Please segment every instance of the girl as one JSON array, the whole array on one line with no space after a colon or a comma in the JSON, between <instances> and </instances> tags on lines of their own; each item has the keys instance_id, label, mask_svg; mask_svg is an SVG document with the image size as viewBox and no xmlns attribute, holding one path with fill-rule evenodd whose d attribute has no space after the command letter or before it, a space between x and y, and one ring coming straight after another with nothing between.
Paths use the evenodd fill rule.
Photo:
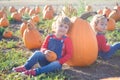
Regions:
<instances>
[{"instance_id":1,"label":"girl","mask_svg":"<svg viewBox=\"0 0 120 80\"><path fill-rule=\"evenodd\" d=\"M72 43L69 37L67 36L66 35L66 34L68 31L70 27L71 23L68 17L64 17L63 16L59 17L56 21L54 25L55 27L55 32L52 34L47 36L44 42L43 43L43 44L40 51L35 51L34 53L27 61L23 66L20 66L12 69L17 72L21 72L26 75L36 76L42 73L44 73L53 72L57 70L61 70L62 68L62 64L63 64L72 57L73 47L72 48ZM45 55L50 51L54 51L57 55L57 60L52 62L49 62L45 57ZM35 69L31 69L33 65L34 65L38 62L39 63L41 67Z\"/></svg>"},{"instance_id":2,"label":"girl","mask_svg":"<svg viewBox=\"0 0 120 80\"><path fill-rule=\"evenodd\" d=\"M91 22L92 23L90 23L96 34L96 36L98 44L98 48L99 52L98 50L98 56L102 57L104 59L108 59L114 54L116 54L114 53L118 50L120 50L120 42L116 43L112 45L107 44L106 37L105 39L104 33L106 29L107 25L107 18L105 16L101 15L98 15L98 14L94 16Z\"/></svg>"}]
</instances>

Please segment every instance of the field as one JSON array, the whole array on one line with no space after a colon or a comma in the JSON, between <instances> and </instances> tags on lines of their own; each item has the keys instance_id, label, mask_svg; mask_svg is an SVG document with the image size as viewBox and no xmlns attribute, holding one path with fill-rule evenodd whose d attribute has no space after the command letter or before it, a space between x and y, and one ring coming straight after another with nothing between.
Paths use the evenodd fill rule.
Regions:
<instances>
[{"instance_id":1,"label":"field","mask_svg":"<svg viewBox=\"0 0 120 80\"><path fill-rule=\"evenodd\" d=\"M42 0L22 0L18 1L14 0L1 0L0 3L1 4L0 7L1 9L4 5L5 6L7 7L7 17L10 23L11 24L7 27L3 29L6 31L8 30L12 31L13 35L12 37L8 38L3 37L0 35L2 38L0 41L0 80L99 80L103 78L114 77L120 77L120 67L119 69L120 63L120 51L116 52L116 54L112 56L112 58L108 60L104 60L100 58L97 59L92 65L84 67L70 67L66 65L63 65L63 71L54 73L46 74L41 74L41 75L36 77L24 76L25 77L22 76L18 73L12 72L12 68L21 65L23 65L25 62L34 51L40 49L33 49L31 50L25 47L23 40L20 33L20 27L22 23L22 21L17 21L12 19L10 15L12 13L8 12L8 8L9 6L13 5L14 6L18 9L24 7L22 6L26 6L32 8L33 8L37 5L40 5L41 9L41 11L46 4L52 4L55 10L55 15L59 14L60 13L63 6L71 3L76 9L78 11L76 16L80 17L79 16L83 13L84 13L84 9L87 4L89 4L93 6L93 11L98 11L96 10L101 9L105 6L109 7L111 10L117 1L120 5L120 0L114 0L116 1L110 0L90 0L92 1L86 0L46 0L40 1ZM42 10L38 15L39 15L40 19L40 21L35 25L38 30L42 35L43 40L44 39L46 35L52 32L51 26L53 21L55 21L53 19L49 20L44 20L42 17ZM112 44L120 41L120 21L117 21L115 30L111 31L106 31L106 35L109 44ZM27 20L31 18L32 17L27 14L26 14L21 18ZM89 21L92 19L90 18L88 21ZM34 66L35 67L39 65Z\"/></svg>"}]
</instances>

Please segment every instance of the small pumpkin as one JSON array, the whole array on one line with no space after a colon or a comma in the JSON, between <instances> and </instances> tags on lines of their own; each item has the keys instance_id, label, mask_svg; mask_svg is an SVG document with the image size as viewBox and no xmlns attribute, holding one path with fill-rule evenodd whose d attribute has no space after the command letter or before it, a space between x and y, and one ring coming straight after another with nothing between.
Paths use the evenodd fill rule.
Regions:
<instances>
[{"instance_id":1,"label":"small pumpkin","mask_svg":"<svg viewBox=\"0 0 120 80\"><path fill-rule=\"evenodd\" d=\"M28 27L27 22L28 21L24 21L20 26L20 33L23 38L23 36L24 30Z\"/></svg>"},{"instance_id":2,"label":"small pumpkin","mask_svg":"<svg viewBox=\"0 0 120 80\"><path fill-rule=\"evenodd\" d=\"M91 11L93 11L93 9L91 5L87 5L86 7L85 5L85 10L86 12Z\"/></svg>"},{"instance_id":3,"label":"small pumpkin","mask_svg":"<svg viewBox=\"0 0 120 80\"><path fill-rule=\"evenodd\" d=\"M117 10L112 10L108 17L109 18L113 18L116 22L120 20L120 11L116 9Z\"/></svg>"},{"instance_id":4,"label":"small pumpkin","mask_svg":"<svg viewBox=\"0 0 120 80\"><path fill-rule=\"evenodd\" d=\"M10 6L9 8L9 12L12 13L17 11L17 10L14 6Z\"/></svg>"},{"instance_id":5,"label":"small pumpkin","mask_svg":"<svg viewBox=\"0 0 120 80\"><path fill-rule=\"evenodd\" d=\"M28 23L28 28L26 28L23 34L23 41L25 46L29 49L36 49L41 47L42 43L42 37L38 30L34 27L35 26L30 23Z\"/></svg>"},{"instance_id":6,"label":"small pumpkin","mask_svg":"<svg viewBox=\"0 0 120 80\"><path fill-rule=\"evenodd\" d=\"M44 11L43 15L43 19L49 19L47 20L53 19L54 15L53 10L52 12L51 8L48 7L47 10Z\"/></svg>"},{"instance_id":7,"label":"small pumpkin","mask_svg":"<svg viewBox=\"0 0 120 80\"><path fill-rule=\"evenodd\" d=\"M11 18L12 18L16 21L21 21L22 19L22 15L20 13L16 12L15 12L11 14Z\"/></svg>"},{"instance_id":8,"label":"small pumpkin","mask_svg":"<svg viewBox=\"0 0 120 80\"><path fill-rule=\"evenodd\" d=\"M116 25L116 23L114 19L110 18L109 17L107 24L107 30L114 30Z\"/></svg>"},{"instance_id":9,"label":"small pumpkin","mask_svg":"<svg viewBox=\"0 0 120 80\"><path fill-rule=\"evenodd\" d=\"M32 20L36 23L40 22L40 17L38 15L34 15L33 17L32 15Z\"/></svg>"},{"instance_id":10,"label":"small pumpkin","mask_svg":"<svg viewBox=\"0 0 120 80\"><path fill-rule=\"evenodd\" d=\"M9 26L9 21L6 17L5 14L0 20L0 26L7 27Z\"/></svg>"},{"instance_id":11,"label":"small pumpkin","mask_svg":"<svg viewBox=\"0 0 120 80\"><path fill-rule=\"evenodd\" d=\"M48 9L49 7L52 12L53 13L54 13L54 9L53 9L52 5L45 5L42 12L44 14L47 9Z\"/></svg>"},{"instance_id":12,"label":"small pumpkin","mask_svg":"<svg viewBox=\"0 0 120 80\"><path fill-rule=\"evenodd\" d=\"M13 34L12 31L4 31L3 36L5 38L11 38Z\"/></svg>"},{"instance_id":13,"label":"small pumpkin","mask_svg":"<svg viewBox=\"0 0 120 80\"><path fill-rule=\"evenodd\" d=\"M39 14L41 12L41 8L38 6L36 6L35 9L36 14Z\"/></svg>"},{"instance_id":14,"label":"small pumpkin","mask_svg":"<svg viewBox=\"0 0 120 80\"><path fill-rule=\"evenodd\" d=\"M56 53L52 51L47 51L50 53L45 54L45 58L50 62L54 61L58 58L57 57Z\"/></svg>"},{"instance_id":15,"label":"small pumpkin","mask_svg":"<svg viewBox=\"0 0 120 80\"><path fill-rule=\"evenodd\" d=\"M103 15L107 15L105 16L108 17L111 11L111 9L107 7L106 6L103 10Z\"/></svg>"}]
</instances>

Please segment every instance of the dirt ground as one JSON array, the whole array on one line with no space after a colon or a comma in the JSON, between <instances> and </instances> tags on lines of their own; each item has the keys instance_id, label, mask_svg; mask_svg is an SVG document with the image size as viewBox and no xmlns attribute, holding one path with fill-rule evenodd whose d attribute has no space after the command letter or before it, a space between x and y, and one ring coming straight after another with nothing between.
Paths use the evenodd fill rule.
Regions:
<instances>
[{"instance_id":1,"label":"dirt ground","mask_svg":"<svg viewBox=\"0 0 120 80\"><path fill-rule=\"evenodd\" d=\"M120 77L120 56L116 55L114 55L111 59L107 60L106 61L101 59L97 59L97 61L91 65L86 67L68 67L64 66L63 69L64 69L66 74L70 77L71 77L71 80L98 80L103 78L112 77ZM79 1L81 0L41 0L43 1L39 0L1 0L0 3L1 4L0 7L4 6L8 6L13 5L17 7L28 6L32 7L39 4L42 6L44 6L46 4L51 4L55 6L56 10L59 9L59 11L61 7L67 2L74 4L77 9L79 6ZM105 7L103 6L107 6L111 8L114 6L115 2L116 2L120 3L120 0L98 0L95 2L94 2L95 0L84 0L84 3L87 4L91 4L93 6L94 10L95 10ZM92 3L89 2L91 1Z\"/></svg>"},{"instance_id":2,"label":"dirt ground","mask_svg":"<svg viewBox=\"0 0 120 80\"><path fill-rule=\"evenodd\" d=\"M97 61L91 65L86 67L68 67L70 68L63 67L66 69L64 69L67 75L71 77L71 80L99 80L104 78L115 77L120 77L120 63L119 59L120 61L120 56L116 55L114 55L111 59L107 60L106 61L101 59L97 59Z\"/></svg>"}]
</instances>

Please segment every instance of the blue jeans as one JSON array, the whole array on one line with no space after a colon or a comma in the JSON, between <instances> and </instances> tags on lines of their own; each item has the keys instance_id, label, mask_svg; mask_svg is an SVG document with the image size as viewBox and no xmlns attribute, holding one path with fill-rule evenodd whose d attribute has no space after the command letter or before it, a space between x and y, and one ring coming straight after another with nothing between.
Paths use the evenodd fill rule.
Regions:
<instances>
[{"instance_id":1,"label":"blue jeans","mask_svg":"<svg viewBox=\"0 0 120 80\"><path fill-rule=\"evenodd\" d=\"M104 59L109 59L112 55L116 53L117 50L120 50L120 42L118 43L114 43L116 44L111 45L110 50L107 52L99 51L98 56L102 57Z\"/></svg>"},{"instance_id":2,"label":"blue jeans","mask_svg":"<svg viewBox=\"0 0 120 80\"><path fill-rule=\"evenodd\" d=\"M38 75L42 73L46 73L53 72L57 70L61 70L62 69L62 65L59 63L59 61L48 62L45 57L45 56L42 52L38 51L35 51L32 56L28 59L24 66L27 70L31 69L33 65L37 63L38 62L39 63L41 67L35 69L36 73L36 75Z\"/></svg>"}]
</instances>

